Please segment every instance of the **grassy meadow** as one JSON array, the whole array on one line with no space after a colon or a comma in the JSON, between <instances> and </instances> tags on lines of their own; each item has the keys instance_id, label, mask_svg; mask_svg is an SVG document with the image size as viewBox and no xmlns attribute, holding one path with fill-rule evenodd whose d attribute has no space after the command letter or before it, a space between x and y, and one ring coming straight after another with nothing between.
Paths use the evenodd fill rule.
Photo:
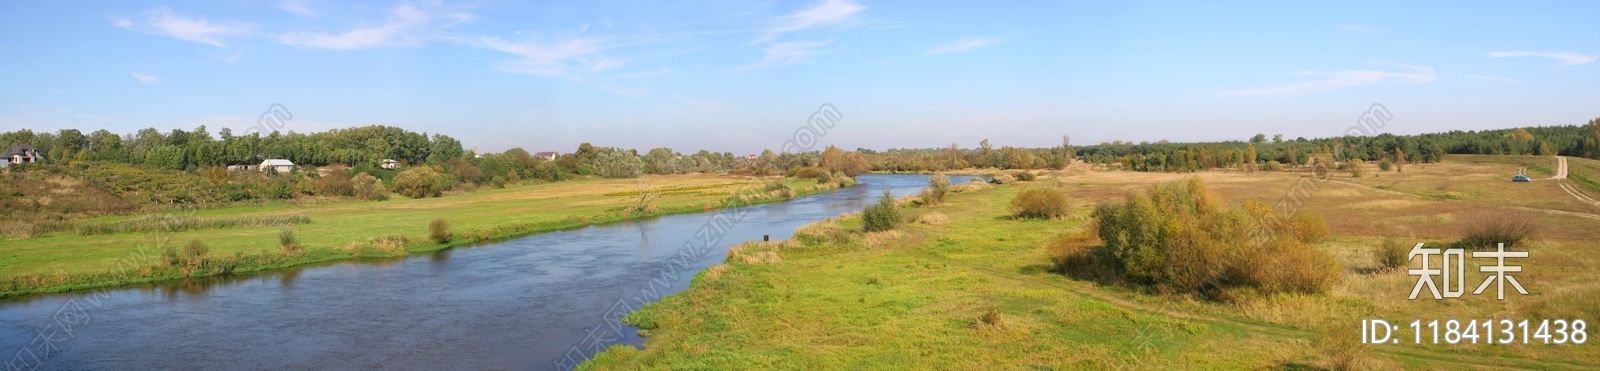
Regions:
<instances>
[{"instance_id":1,"label":"grassy meadow","mask_svg":"<svg viewBox=\"0 0 1600 371\"><path fill-rule=\"evenodd\" d=\"M361 257L394 256L540 232L656 215L713 210L728 202L749 203L770 201L835 189L835 184L817 184L816 180L791 178L781 181L791 190L789 195L763 187L773 179L698 174L650 176L646 179L594 179L489 189L437 198L399 198L375 202L296 203L288 202L200 210L173 215L169 219L211 221L191 230L87 234L69 230L23 239L0 240L0 297L43 291L56 291L211 274L260 270L317 262ZM164 248L181 248L193 239L204 242L211 265L188 267L161 261ZM122 215L81 220L77 224L129 228L149 215ZM447 220L452 238L443 243L430 239L428 225L434 218ZM656 195L641 212L630 209L640 204L640 187L648 187ZM284 228L293 232L296 250L283 249L279 234ZM266 226L235 222L242 220L294 221Z\"/></svg>"},{"instance_id":2,"label":"grassy meadow","mask_svg":"<svg viewBox=\"0 0 1600 371\"><path fill-rule=\"evenodd\" d=\"M1372 170L1359 179L1344 173L1310 187L1299 211L1324 215L1333 236L1314 247L1335 257L1343 268L1340 280L1324 294L1273 294L1220 303L1185 295L1163 295L1132 286L1081 280L1054 273L1044 245L1053 237L1086 229L1093 204L1119 201L1127 192L1148 190L1151 184L1199 176L1230 205L1254 199L1273 205L1300 181L1300 173L1215 171L1184 174L1097 171L1078 164L1062 172L1045 172L1039 180L951 194L938 206L902 205L908 223L889 232L861 233L859 213L804 227L789 241L745 244L732 249L726 262L699 273L689 289L649 305L625 319L649 337L643 350L617 345L584 365L589 370L685 369L1600 369L1600 344L1562 345L1410 344L1410 321L1491 319L1584 319L1593 327L1600 319L1600 216L1549 181L1513 184L1508 179L1520 168L1543 162L1554 171L1553 157L1483 158L1449 156L1444 163L1405 166L1401 172ZM1517 276L1531 295L1508 291L1506 301L1469 293L1485 276L1476 269L1488 259L1467 259L1468 295L1453 300L1405 299L1417 278L1380 265L1374 253L1386 236L1408 245L1423 241L1436 248L1460 238L1465 221L1486 213L1523 215L1541 226L1531 239L1517 246L1532 256L1507 263L1525 266ZM1054 220L1012 219L1009 205L1014 196L1028 188L1048 188L1068 195L1072 213ZM1404 344L1359 345L1360 319L1380 318L1401 326Z\"/></svg>"}]
</instances>

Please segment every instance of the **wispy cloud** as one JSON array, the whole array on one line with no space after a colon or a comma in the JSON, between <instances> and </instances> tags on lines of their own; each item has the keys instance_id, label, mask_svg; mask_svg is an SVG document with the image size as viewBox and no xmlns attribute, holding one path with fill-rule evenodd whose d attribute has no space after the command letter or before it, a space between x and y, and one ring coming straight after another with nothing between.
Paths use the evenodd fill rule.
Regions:
<instances>
[{"instance_id":1,"label":"wispy cloud","mask_svg":"<svg viewBox=\"0 0 1600 371\"><path fill-rule=\"evenodd\" d=\"M1471 78L1491 81L1504 82L1521 82L1521 80L1503 77L1483 75L1469 75L1465 77Z\"/></svg>"},{"instance_id":2,"label":"wispy cloud","mask_svg":"<svg viewBox=\"0 0 1600 371\"><path fill-rule=\"evenodd\" d=\"M251 33L256 29L254 24L226 21L212 22L201 16L190 18L176 14L164 5L132 17L112 17L113 26L149 34L170 36L177 39L222 47L226 47L222 40L226 37L246 35Z\"/></svg>"},{"instance_id":3,"label":"wispy cloud","mask_svg":"<svg viewBox=\"0 0 1600 371\"><path fill-rule=\"evenodd\" d=\"M783 66L801 61L816 53L816 48L826 45L829 41L800 41L796 42L785 42L775 43L764 49L765 57L763 61L737 68L734 72L740 72L769 67Z\"/></svg>"},{"instance_id":4,"label":"wispy cloud","mask_svg":"<svg viewBox=\"0 0 1600 371\"><path fill-rule=\"evenodd\" d=\"M312 9L309 5L302 1L298 0L285 0L280 2L276 8L302 16L313 16L318 14L317 10Z\"/></svg>"},{"instance_id":5,"label":"wispy cloud","mask_svg":"<svg viewBox=\"0 0 1600 371\"><path fill-rule=\"evenodd\" d=\"M621 61L603 57L590 57L602 49L600 43L604 40L587 38L572 38L562 41L542 45L535 40L524 42L511 42L493 36L478 41L482 46L499 51L519 55L521 59L496 64L497 68L509 72L539 75L559 76L563 75L574 76L613 69L624 65Z\"/></svg>"},{"instance_id":6,"label":"wispy cloud","mask_svg":"<svg viewBox=\"0 0 1600 371\"><path fill-rule=\"evenodd\" d=\"M1333 27L1342 30L1352 32L1367 34L1381 34L1387 31L1386 28L1379 26L1363 24L1334 24Z\"/></svg>"},{"instance_id":7,"label":"wispy cloud","mask_svg":"<svg viewBox=\"0 0 1600 371\"><path fill-rule=\"evenodd\" d=\"M973 51L986 46L1003 41L999 39L972 37L954 40L948 43L929 47L922 56L927 56L939 54L960 53Z\"/></svg>"},{"instance_id":8,"label":"wispy cloud","mask_svg":"<svg viewBox=\"0 0 1600 371\"><path fill-rule=\"evenodd\" d=\"M1255 89L1223 91L1220 95L1239 96L1294 96L1321 93L1351 87L1376 84L1394 83L1419 84L1434 81L1437 77L1431 67L1372 62L1374 63L1401 67L1411 71L1399 72L1372 70L1357 70L1330 72L1320 72L1310 71L1297 73L1294 75L1319 77L1319 79Z\"/></svg>"},{"instance_id":9,"label":"wispy cloud","mask_svg":"<svg viewBox=\"0 0 1600 371\"><path fill-rule=\"evenodd\" d=\"M467 13L433 9L422 9L408 4L404 4L394 8L385 22L373 25L363 25L342 33L336 34L302 31L277 36L281 42L295 47L343 50L396 46L419 46L435 39L434 30L451 26L472 19L472 15Z\"/></svg>"},{"instance_id":10,"label":"wispy cloud","mask_svg":"<svg viewBox=\"0 0 1600 371\"><path fill-rule=\"evenodd\" d=\"M1488 52L1489 57L1539 57L1556 59L1562 62L1556 67L1562 67L1585 64L1595 61L1598 57L1594 55L1587 55L1570 52L1543 52L1521 51L1501 51L1497 52Z\"/></svg>"},{"instance_id":11,"label":"wispy cloud","mask_svg":"<svg viewBox=\"0 0 1600 371\"><path fill-rule=\"evenodd\" d=\"M151 85L155 85L160 83L159 77L151 75L144 74L136 72L130 72L130 75L142 83Z\"/></svg>"},{"instance_id":12,"label":"wispy cloud","mask_svg":"<svg viewBox=\"0 0 1600 371\"><path fill-rule=\"evenodd\" d=\"M845 0L824 0L811 7L803 9L795 13L774 19L762 30L762 34L754 43L758 44L773 40L781 34L821 26L839 24L851 19L866 8L855 1Z\"/></svg>"}]
</instances>

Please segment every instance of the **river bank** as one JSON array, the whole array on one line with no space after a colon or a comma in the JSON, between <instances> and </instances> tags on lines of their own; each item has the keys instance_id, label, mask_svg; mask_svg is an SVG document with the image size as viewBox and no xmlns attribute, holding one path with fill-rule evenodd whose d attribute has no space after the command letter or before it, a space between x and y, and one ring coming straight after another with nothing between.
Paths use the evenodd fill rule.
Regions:
<instances>
[{"instance_id":1,"label":"river bank","mask_svg":"<svg viewBox=\"0 0 1600 371\"><path fill-rule=\"evenodd\" d=\"M64 235L0 242L0 256L10 256L0 263L0 298L39 293L52 293L190 278L264 271L311 264L368 258L386 258L428 253L459 246L488 243L535 234L634 220L780 201L829 191L855 184L853 179L820 184L808 179L750 179L708 175L651 176L648 192L654 195L648 207L638 207L640 182L632 179L568 182L517 187L432 199L399 199L375 203L347 203L308 205L270 205L208 210L197 214L201 218L232 218L307 214L312 222L289 227L237 228L155 233L130 233L84 236ZM431 241L421 227L434 217L450 221L453 238L444 242ZM283 228L295 234L299 249L284 249L276 234ZM189 257L184 250L189 241L202 241L207 251L201 256ZM773 181L781 182L787 190L766 187Z\"/></svg>"}]
</instances>

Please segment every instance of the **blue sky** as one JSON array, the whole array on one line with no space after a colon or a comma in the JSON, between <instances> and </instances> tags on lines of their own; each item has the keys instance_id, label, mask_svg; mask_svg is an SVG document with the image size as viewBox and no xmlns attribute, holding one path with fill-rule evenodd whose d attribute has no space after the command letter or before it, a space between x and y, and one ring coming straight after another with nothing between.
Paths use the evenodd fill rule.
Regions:
<instances>
[{"instance_id":1,"label":"blue sky","mask_svg":"<svg viewBox=\"0 0 1600 371\"><path fill-rule=\"evenodd\" d=\"M449 135L489 152L512 148L570 151L582 142L629 148L750 152L779 147L821 103L833 103L845 117L820 142L850 148L974 147L984 137L997 145L1054 146L1066 134L1076 142L1243 140L1256 133L1317 137L1341 135L1371 103L1383 103L1395 116L1387 131L1402 133L1579 124L1600 116L1600 2L1537 2L1526 4L1447 2L1228 3L1160 2L1099 3L870 1L728 2L380 2L295 1L117 2L0 2L0 131L73 128L128 133L146 127L244 131L272 103L282 103L295 115L285 129L306 132L374 123Z\"/></svg>"}]
</instances>

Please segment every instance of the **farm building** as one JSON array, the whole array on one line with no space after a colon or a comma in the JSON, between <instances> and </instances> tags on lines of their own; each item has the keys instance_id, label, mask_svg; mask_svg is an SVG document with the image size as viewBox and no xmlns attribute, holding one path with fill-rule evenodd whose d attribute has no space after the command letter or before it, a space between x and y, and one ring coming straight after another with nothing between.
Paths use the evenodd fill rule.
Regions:
<instances>
[{"instance_id":1,"label":"farm building","mask_svg":"<svg viewBox=\"0 0 1600 371\"><path fill-rule=\"evenodd\" d=\"M259 169L263 171L267 171L270 169L280 173L286 173L293 170L294 165L290 160L282 159L268 159L259 164Z\"/></svg>"}]
</instances>

